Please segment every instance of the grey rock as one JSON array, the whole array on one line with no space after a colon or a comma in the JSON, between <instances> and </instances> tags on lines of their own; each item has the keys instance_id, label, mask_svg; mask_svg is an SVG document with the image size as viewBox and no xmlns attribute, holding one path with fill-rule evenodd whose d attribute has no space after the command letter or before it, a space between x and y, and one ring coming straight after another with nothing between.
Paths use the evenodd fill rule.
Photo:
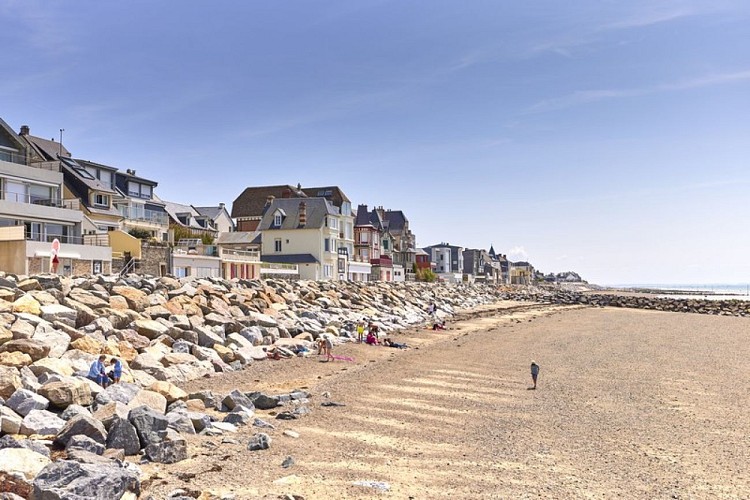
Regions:
<instances>
[{"instance_id":1,"label":"grey rock","mask_svg":"<svg viewBox=\"0 0 750 500\"><path fill-rule=\"evenodd\" d=\"M200 432L211 427L211 418L207 415L202 413L194 412L189 412L187 414L191 421L196 432Z\"/></svg>"},{"instance_id":2,"label":"grey rock","mask_svg":"<svg viewBox=\"0 0 750 500\"><path fill-rule=\"evenodd\" d=\"M247 395L252 401L255 408L262 410L269 410L277 407L280 403L280 399L276 396L270 396L263 393L253 393Z\"/></svg>"},{"instance_id":3,"label":"grey rock","mask_svg":"<svg viewBox=\"0 0 750 500\"><path fill-rule=\"evenodd\" d=\"M160 442L149 444L145 449L144 457L151 461L154 462L169 464L175 463L184 460L188 458L187 445L185 439L180 438L176 439L166 439Z\"/></svg>"},{"instance_id":4,"label":"grey rock","mask_svg":"<svg viewBox=\"0 0 750 500\"><path fill-rule=\"evenodd\" d=\"M128 418L131 424L135 427L142 447L144 448L150 444L160 442L164 437L169 424L168 420L165 416L146 406L141 406L130 411Z\"/></svg>"},{"instance_id":5,"label":"grey rock","mask_svg":"<svg viewBox=\"0 0 750 500\"><path fill-rule=\"evenodd\" d=\"M252 401L246 396L238 390L234 390L222 400L222 405L230 411L235 409L238 406L243 406L249 409L253 409L255 408Z\"/></svg>"},{"instance_id":6,"label":"grey rock","mask_svg":"<svg viewBox=\"0 0 750 500\"><path fill-rule=\"evenodd\" d=\"M49 401L44 397L25 389L17 389L6 402L6 405L12 409L21 416L25 416L33 410L46 410L49 405Z\"/></svg>"},{"instance_id":7,"label":"grey rock","mask_svg":"<svg viewBox=\"0 0 750 500\"><path fill-rule=\"evenodd\" d=\"M258 433L253 435L248 443L247 450L254 451L268 449L271 444L271 437L264 433Z\"/></svg>"},{"instance_id":8,"label":"grey rock","mask_svg":"<svg viewBox=\"0 0 750 500\"><path fill-rule=\"evenodd\" d=\"M66 422L47 410L32 410L23 420L21 424L20 433L26 435L31 435L35 434L42 435L56 435L62 429Z\"/></svg>"},{"instance_id":9,"label":"grey rock","mask_svg":"<svg viewBox=\"0 0 750 500\"><path fill-rule=\"evenodd\" d=\"M132 401L141 389L137 385L124 382L113 384L108 387L102 392L97 395L96 402L99 405L104 405L113 401L118 401L126 405Z\"/></svg>"},{"instance_id":10,"label":"grey rock","mask_svg":"<svg viewBox=\"0 0 750 500\"><path fill-rule=\"evenodd\" d=\"M68 420L73 417L80 414L87 415L91 415L90 411L84 407L76 404L72 404L65 409L60 416L64 420Z\"/></svg>"},{"instance_id":11,"label":"grey rock","mask_svg":"<svg viewBox=\"0 0 750 500\"><path fill-rule=\"evenodd\" d=\"M281 465L284 468L289 468L295 464L293 457L289 456L287 456Z\"/></svg>"},{"instance_id":12,"label":"grey rock","mask_svg":"<svg viewBox=\"0 0 750 500\"><path fill-rule=\"evenodd\" d=\"M169 422L168 427L177 431L178 432L186 434L195 434L196 432L194 425L186 410L176 410L167 413L166 416Z\"/></svg>"},{"instance_id":13,"label":"grey rock","mask_svg":"<svg viewBox=\"0 0 750 500\"><path fill-rule=\"evenodd\" d=\"M113 421L108 432L106 445L108 449L119 449L124 450L124 455L135 455L140 451L141 447L140 441L136 429L128 420L117 417Z\"/></svg>"},{"instance_id":14,"label":"grey rock","mask_svg":"<svg viewBox=\"0 0 750 500\"><path fill-rule=\"evenodd\" d=\"M253 426L261 428L275 429L274 425L260 418L255 418L253 422Z\"/></svg>"},{"instance_id":15,"label":"grey rock","mask_svg":"<svg viewBox=\"0 0 750 500\"><path fill-rule=\"evenodd\" d=\"M60 431L55 438L55 443L63 446L67 446L68 442L75 436L81 435L89 437L94 441L102 444L106 443L107 435L107 431L102 423L91 416L83 415L76 415L65 423L64 427Z\"/></svg>"},{"instance_id":16,"label":"grey rock","mask_svg":"<svg viewBox=\"0 0 750 500\"><path fill-rule=\"evenodd\" d=\"M83 435L73 435L68 441L66 447L66 451L76 448L90 452L101 456L105 450L105 446L99 443L87 436Z\"/></svg>"},{"instance_id":17,"label":"grey rock","mask_svg":"<svg viewBox=\"0 0 750 500\"><path fill-rule=\"evenodd\" d=\"M137 497L140 493L140 481L138 472L126 465L112 461L107 464L85 464L68 460L60 460L47 465L37 476L33 482L33 493L32 497L36 500L75 500L90 499L101 500L118 499L128 492L134 493Z\"/></svg>"}]
</instances>

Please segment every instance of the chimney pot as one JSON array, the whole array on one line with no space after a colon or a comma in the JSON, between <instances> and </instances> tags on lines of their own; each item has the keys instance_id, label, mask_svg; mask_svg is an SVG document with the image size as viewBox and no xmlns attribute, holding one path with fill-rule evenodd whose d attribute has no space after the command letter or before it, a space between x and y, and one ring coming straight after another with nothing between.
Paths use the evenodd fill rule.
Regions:
<instances>
[{"instance_id":1,"label":"chimney pot","mask_svg":"<svg viewBox=\"0 0 750 500\"><path fill-rule=\"evenodd\" d=\"M20 135L24 136L25 135L29 135L30 133L30 127L27 125L22 125L20 128Z\"/></svg>"},{"instance_id":2,"label":"chimney pot","mask_svg":"<svg viewBox=\"0 0 750 500\"><path fill-rule=\"evenodd\" d=\"M225 203L221 202L219 204L219 208L223 209L224 207L225 209Z\"/></svg>"}]
</instances>

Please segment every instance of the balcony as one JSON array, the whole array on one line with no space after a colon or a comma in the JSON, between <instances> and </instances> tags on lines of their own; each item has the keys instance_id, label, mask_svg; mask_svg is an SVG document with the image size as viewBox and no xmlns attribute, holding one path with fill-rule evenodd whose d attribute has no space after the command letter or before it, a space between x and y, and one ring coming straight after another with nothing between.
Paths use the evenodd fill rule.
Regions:
<instances>
[{"instance_id":1,"label":"balcony","mask_svg":"<svg viewBox=\"0 0 750 500\"><path fill-rule=\"evenodd\" d=\"M217 246L211 245L187 245L179 244L174 247L174 255L195 255L211 257L219 257L219 250Z\"/></svg>"},{"instance_id":2,"label":"balcony","mask_svg":"<svg viewBox=\"0 0 750 500\"><path fill-rule=\"evenodd\" d=\"M146 209L124 206L120 206L116 209L127 221L131 222L149 224L167 228L169 223L167 212L163 212Z\"/></svg>"},{"instance_id":3,"label":"balcony","mask_svg":"<svg viewBox=\"0 0 750 500\"><path fill-rule=\"evenodd\" d=\"M260 263L260 251L252 251L228 249L220 248L219 255L222 261L238 263Z\"/></svg>"},{"instance_id":4,"label":"balcony","mask_svg":"<svg viewBox=\"0 0 750 500\"><path fill-rule=\"evenodd\" d=\"M25 152L19 152L11 151L0 149L0 161L3 161L23 165L28 165L26 154Z\"/></svg>"},{"instance_id":5,"label":"balcony","mask_svg":"<svg viewBox=\"0 0 750 500\"><path fill-rule=\"evenodd\" d=\"M63 204L61 200L56 198L49 198L26 194L7 191L0 191L0 199L7 201L19 203L23 203L43 206L59 208L63 207Z\"/></svg>"},{"instance_id":6,"label":"balcony","mask_svg":"<svg viewBox=\"0 0 750 500\"><path fill-rule=\"evenodd\" d=\"M280 263L269 263L265 262L261 264L261 275L275 275L279 276L284 275L299 275L299 270L298 265L294 264Z\"/></svg>"},{"instance_id":7,"label":"balcony","mask_svg":"<svg viewBox=\"0 0 750 500\"><path fill-rule=\"evenodd\" d=\"M393 267L393 262L391 258L387 256L382 256L379 258L375 259L371 259L370 262L373 266L389 267Z\"/></svg>"}]
</instances>

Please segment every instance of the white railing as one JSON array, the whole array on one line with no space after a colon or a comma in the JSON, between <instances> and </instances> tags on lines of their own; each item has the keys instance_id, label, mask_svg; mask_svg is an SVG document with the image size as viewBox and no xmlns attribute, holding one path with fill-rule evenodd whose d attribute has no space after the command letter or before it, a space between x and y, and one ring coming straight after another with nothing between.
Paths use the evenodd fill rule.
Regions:
<instances>
[{"instance_id":1,"label":"white railing","mask_svg":"<svg viewBox=\"0 0 750 500\"><path fill-rule=\"evenodd\" d=\"M219 255L222 260L230 262L251 262L255 263L260 262L260 252L256 250L242 250L226 249L219 247L220 251Z\"/></svg>"},{"instance_id":2,"label":"white railing","mask_svg":"<svg viewBox=\"0 0 750 500\"><path fill-rule=\"evenodd\" d=\"M164 212L160 212L147 209L135 209L131 207L121 206L118 208L118 212L126 219L130 221L144 222L161 226L168 226L168 215Z\"/></svg>"}]
</instances>

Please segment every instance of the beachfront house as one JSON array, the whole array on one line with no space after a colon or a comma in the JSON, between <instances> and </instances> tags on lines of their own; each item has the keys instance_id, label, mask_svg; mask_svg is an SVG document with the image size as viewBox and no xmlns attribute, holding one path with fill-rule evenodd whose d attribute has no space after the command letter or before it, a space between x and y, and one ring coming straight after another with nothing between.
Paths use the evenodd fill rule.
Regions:
<instances>
[{"instance_id":1,"label":"beachfront house","mask_svg":"<svg viewBox=\"0 0 750 500\"><path fill-rule=\"evenodd\" d=\"M442 243L438 244L425 247L422 249L431 256L431 261L435 263L435 272L441 280L452 283L463 282L464 267L463 258L463 247Z\"/></svg>"},{"instance_id":2,"label":"beachfront house","mask_svg":"<svg viewBox=\"0 0 750 500\"><path fill-rule=\"evenodd\" d=\"M27 139L29 127L22 127L20 136L6 123L0 119L0 271L22 274L32 274L51 271L52 244L55 239L60 243L58 274L110 273L112 264L111 248L96 241L85 241L82 235L83 212L65 207L63 201L64 179L57 153L69 154L62 146L54 147L51 141L45 141L47 152L42 154L40 147Z\"/></svg>"},{"instance_id":3,"label":"beachfront house","mask_svg":"<svg viewBox=\"0 0 750 500\"><path fill-rule=\"evenodd\" d=\"M340 236L339 226L340 220L340 213L338 208L325 198L306 198L294 198L268 199L264 214L258 227L261 234L261 259L263 263L286 265L297 265L300 279L321 280L346 280L346 262L340 258L338 241Z\"/></svg>"}]
</instances>

